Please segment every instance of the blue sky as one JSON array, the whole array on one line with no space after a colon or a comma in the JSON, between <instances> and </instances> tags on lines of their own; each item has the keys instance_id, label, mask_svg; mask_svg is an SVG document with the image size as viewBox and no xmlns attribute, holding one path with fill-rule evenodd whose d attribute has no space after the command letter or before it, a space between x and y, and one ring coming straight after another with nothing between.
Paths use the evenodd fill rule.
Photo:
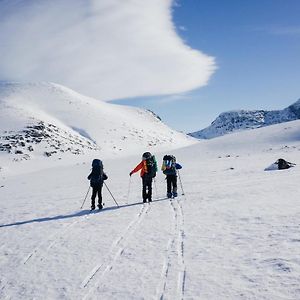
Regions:
<instances>
[{"instance_id":1,"label":"blue sky","mask_svg":"<svg viewBox=\"0 0 300 300\"><path fill-rule=\"evenodd\" d=\"M218 68L205 87L187 93L171 96L135 98L118 101L118 103L145 107L154 111L169 125L178 130L189 132L204 128L209 125L218 114L224 111L239 109L281 109L300 99L300 0L253 0L249 1L237 0L182 0L174 7L173 18L178 33L187 45L208 55L215 57Z\"/></svg>"}]
</instances>

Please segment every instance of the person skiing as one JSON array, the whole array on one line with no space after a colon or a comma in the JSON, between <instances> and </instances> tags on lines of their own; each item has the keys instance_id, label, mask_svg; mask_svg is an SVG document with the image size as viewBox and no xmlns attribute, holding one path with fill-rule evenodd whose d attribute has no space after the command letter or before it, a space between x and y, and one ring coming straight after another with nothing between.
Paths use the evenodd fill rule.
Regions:
<instances>
[{"instance_id":1,"label":"person skiing","mask_svg":"<svg viewBox=\"0 0 300 300\"><path fill-rule=\"evenodd\" d=\"M145 152L142 156L142 161L131 171L129 175L131 176L135 173L141 170L140 175L142 179L142 193L143 203L146 203L148 198L148 202L152 202L152 181L155 176L156 176L157 168L157 163L154 155L153 155L149 152Z\"/></svg>"},{"instance_id":2,"label":"person skiing","mask_svg":"<svg viewBox=\"0 0 300 300\"><path fill-rule=\"evenodd\" d=\"M163 161L161 169L166 176L167 184L167 197L170 198L174 198L178 196L177 189L177 170L182 168L181 164L176 163L176 159L174 155L166 155L163 157Z\"/></svg>"},{"instance_id":3,"label":"person skiing","mask_svg":"<svg viewBox=\"0 0 300 300\"><path fill-rule=\"evenodd\" d=\"M95 200L98 193L98 208L101 210L103 208L102 201L102 189L104 180L108 180L108 176L104 173L103 168L103 164L101 160L99 159L94 159L92 162L92 170L90 174L88 175L87 179L90 180L90 185L92 188L91 206L91 210L95 210Z\"/></svg>"}]
</instances>

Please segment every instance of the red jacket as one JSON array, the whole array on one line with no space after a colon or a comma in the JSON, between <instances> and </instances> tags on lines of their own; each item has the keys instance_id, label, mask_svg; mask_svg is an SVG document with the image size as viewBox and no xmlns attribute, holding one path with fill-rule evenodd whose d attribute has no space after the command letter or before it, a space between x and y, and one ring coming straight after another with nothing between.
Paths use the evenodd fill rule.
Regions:
<instances>
[{"instance_id":1,"label":"red jacket","mask_svg":"<svg viewBox=\"0 0 300 300\"><path fill-rule=\"evenodd\" d=\"M131 174L138 172L140 170L141 170L140 175L142 178L144 174L147 173L147 165L146 160L142 160L131 172Z\"/></svg>"}]
</instances>

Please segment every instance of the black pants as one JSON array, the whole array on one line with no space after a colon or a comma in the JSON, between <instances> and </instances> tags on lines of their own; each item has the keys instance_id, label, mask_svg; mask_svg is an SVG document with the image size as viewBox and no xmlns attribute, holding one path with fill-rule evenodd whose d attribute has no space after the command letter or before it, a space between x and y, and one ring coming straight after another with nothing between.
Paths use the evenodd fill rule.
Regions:
<instances>
[{"instance_id":1,"label":"black pants","mask_svg":"<svg viewBox=\"0 0 300 300\"><path fill-rule=\"evenodd\" d=\"M177 193L177 175L167 175L166 180L167 178L167 193Z\"/></svg>"},{"instance_id":2,"label":"black pants","mask_svg":"<svg viewBox=\"0 0 300 300\"><path fill-rule=\"evenodd\" d=\"M95 200L98 193L98 205L102 204L102 185L100 186L92 187L92 194L91 201L92 199L91 203L92 207L95 207Z\"/></svg>"},{"instance_id":3,"label":"black pants","mask_svg":"<svg viewBox=\"0 0 300 300\"><path fill-rule=\"evenodd\" d=\"M143 186L142 191L143 202L146 202L147 198L150 203L152 200L152 177L144 176L142 178L142 182Z\"/></svg>"}]
</instances>

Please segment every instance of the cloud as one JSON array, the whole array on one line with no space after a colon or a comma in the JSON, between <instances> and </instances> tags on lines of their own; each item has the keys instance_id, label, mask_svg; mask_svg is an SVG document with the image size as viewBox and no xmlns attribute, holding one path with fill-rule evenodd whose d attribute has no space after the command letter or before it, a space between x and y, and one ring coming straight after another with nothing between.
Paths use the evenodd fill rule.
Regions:
<instances>
[{"instance_id":1,"label":"cloud","mask_svg":"<svg viewBox=\"0 0 300 300\"><path fill-rule=\"evenodd\" d=\"M172 0L53 0L49 1L27 0L0 0L0 80L47 81L59 83L74 89L79 92L105 100L152 95L182 93L206 85L215 68L214 58L191 48L183 42L177 34L172 19Z\"/></svg>"},{"instance_id":2,"label":"cloud","mask_svg":"<svg viewBox=\"0 0 300 300\"><path fill-rule=\"evenodd\" d=\"M185 26L179 26L179 29L183 31L187 31L187 30Z\"/></svg>"},{"instance_id":3,"label":"cloud","mask_svg":"<svg viewBox=\"0 0 300 300\"><path fill-rule=\"evenodd\" d=\"M161 97L159 97L159 103L163 105L177 102L188 101L192 99L191 94L189 92L185 92L185 93L176 94L168 95Z\"/></svg>"}]
</instances>

